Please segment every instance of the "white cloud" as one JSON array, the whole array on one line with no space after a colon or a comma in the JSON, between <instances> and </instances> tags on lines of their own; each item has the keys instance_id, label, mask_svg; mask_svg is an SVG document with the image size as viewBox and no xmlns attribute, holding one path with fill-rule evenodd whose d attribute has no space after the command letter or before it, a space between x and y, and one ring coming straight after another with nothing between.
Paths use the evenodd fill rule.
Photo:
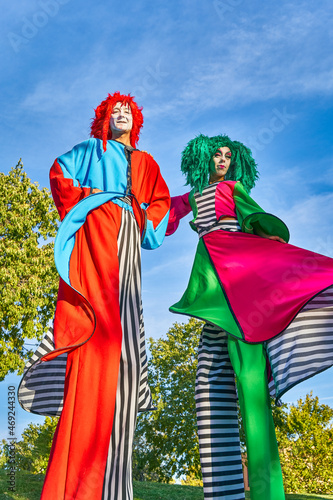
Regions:
<instances>
[{"instance_id":1,"label":"white cloud","mask_svg":"<svg viewBox=\"0 0 333 500\"><path fill-rule=\"evenodd\" d=\"M228 107L280 98L279 99L308 97L316 95L331 96L333 89L332 52L329 47L330 35L329 30L323 29L322 23L325 18L325 26L329 26L333 13L328 4L311 6L307 2L296 6L288 4L269 21L261 22L260 15L257 23L255 16L243 17L242 22L229 20L226 29L216 30L211 39L203 40L203 45L207 47L198 52L194 61L182 61L185 76L174 98L168 104L170 109L184 105L194 113L202 106L213 108L219 103Z\"/></svg>"},{"instance_id":2,"label":"white cloud","mask_svg":"<svg viewBox=\"0 0 333 500\"><path fill-rule=\"evenodd\" d=\"M315 175L309 174L309 163L307 158L292 167L285 165L281 169L278 158L272 161L264 175L260 179L256 188L250 193L253 197L265 210L281 218L287 225L291 234L291 243L306 249L329 256L333 257L333 195L331 187L332 183L332 169L327 171L326 165L331 160L325 157L317 161ZM326 180L330 178L331 186Z\"/></svg>"},{"instance_id":3,"label":"white cloud","mask_svg":"<svg viewBox=\"0 0 333 500\"><path fill-rule=\"evenodd\" d=\"M162 272L164 273L170 272L175 273L178 268L183 270L191 267L191 259L188 254L186 255L182 255L178 257L163 262L150 268L149 270L145 271L145 279L156 277L160 276Z\"/></svg>"},{"instance_id":4,"label":"white cloud","mask_svg":"<svg viewBox=\"0 0 333 500\"><path fill-rule=\"evenodd\" d=\"M203 107L212 108L217 106L230 107L275 99L297 98L317 95L330 96L333 90L333 54L325 45L327 34L321 27L323 15L328 26L333 14L332 9L298 3L297 7L286 3L269 23L265 17L263 23L259 14L257 23L255 16L243 17L237 24L228 21L228 29L218 30L222 23L218 18L214 25L215 35L201 33L201 47L190 32L185 30L183 44L179 45L179 37L174 39L166 26L160 27L158 16L151 14L147 19L148 30L136 42L134 50L130 41L112 51L109 40L104 36L93 43L84 59L78 60L58 74L58 68L53 72L46 73L22 100L24 109L39 112L53 113L56 117L62 110L99 102L110 91L118 89L132 92L145 107L145 116L150 119L170 117L181 108L184 119L189 116L196 116Z\"/></svg>"},{"instance_id":5,"label":"white cloud","mask_svg":"<svg viewBox=\"0 0 333 500\"><path fill-rule=\"evenodd\" d=\"M333 208L333 193L312 196L291 206L289 210L282 214L282 218L287 224L291 233L291 243L321 254L328 256L333 257L333 222L332 218Z\"/></svg>"}]
</instances>

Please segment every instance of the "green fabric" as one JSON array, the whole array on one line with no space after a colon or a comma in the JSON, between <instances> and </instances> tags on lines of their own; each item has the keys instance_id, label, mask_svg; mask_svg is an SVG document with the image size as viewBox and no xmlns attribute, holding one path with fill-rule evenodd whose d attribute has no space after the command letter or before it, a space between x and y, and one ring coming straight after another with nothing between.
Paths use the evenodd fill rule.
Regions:
<instances>
[{"instance_id":1,"label":"green fabric","mask_svg":"<svg viewBox=\"0 0 333 500\"><path fill-rule=\"evenodd\" d=\"M181 300L169 308L171 312L193 316L214 324L237 338L242 339L244 336L232 312L218 276L202 239L200 239L197 250L188 286ZM261 231L269 235L276 235L282 237L285 241L289 240L289 230L282 221L273 215L265 213L262 209L247 193L241 183L237 182L234 188L234 198L238 220L243 232L257 234ZM195 218L189 223L196 232L197 228L194 223L198 213L198 209L194 195L194 189L189 194L189 201Z\"/></svg>"},{"instance_id":2,"label":"green fabric","mask_svg":"<svg viewBox=\"0 0 333 500\"><path fill-rule=\"evenodd\" d=\"M249 477L251 500L285 500L282 475L274 426L271 409L266 372L266 356L262 344L247 344L228 336L228 350L230 358L236 377L239 400L246 438Z\"/></svg>"},{"instance_id":3,"label":"green fabric","mask_svg":"<svg viewBox=\"0 0 333 500\"><path fill-rule=\"evenodd\" d=\"M238 338L242 338L242 334L229 307L214 268L211 262L207 250L201 238L198 245L192 270L188 286L183 296L180 301L170 307L170 311L195 317L217 325Z\"/></svg>"},{"instance_id":4,"label":"green fabric","mask_svg":"<svg viewBox=\"0 0 333 500\"><path fill-rule=\"evenodd\" d=\"M279 236L288 243L290 236L289 230L282 220L271 214L267 214L248 194L240 182L236 182L233 195L236 207L236 212L238 220L243 232L247 233L260 235L261 231L270 236Z\"/></svg>"},{"instance_id":5,"label":"green fabric","mask_svg":"<svg viewBox=\"0 0 333 500\"><path fill-rule=\"evenodd\" d=\"M189 201L193 214L193 219L189 223L192 229L197 232L197 229L194 223L196 219L198 214L198 210L196 201L194 195L195 191L196 190L192 189L189 195Z\"/></svg>"}]
</instances>

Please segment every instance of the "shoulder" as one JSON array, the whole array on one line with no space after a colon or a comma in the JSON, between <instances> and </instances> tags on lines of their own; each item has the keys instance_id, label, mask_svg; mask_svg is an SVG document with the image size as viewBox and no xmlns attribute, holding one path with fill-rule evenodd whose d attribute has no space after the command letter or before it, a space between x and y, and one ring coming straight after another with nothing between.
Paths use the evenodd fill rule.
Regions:
<instances>
[{"instance_id":1,"label":"shoulder","mask_svg":"<svg viewBox=\"0 0 333 500\"><path fill-rule=\"evenodd\" d=\"M79 143L75 146L74 147L78 149L81 149L94 148L101 144L102 144L102 140L95 138L90 138L86 140Z\"/></svg>"},{"instance_id":2,"label":"shoulder","mask_svg":"<svg viewBox=\"0 0 333 500\"><path fill-rule=\"evenodd\" d=\"M223 181L218 183L216 189L216 193L225 196L232 196L234 192L235 187L237 183L237 181L232 181L226 180L228 181Z\"/></svg>"},{"instance_id":3,"label":"shoulder","mask_svg":"<svg viewBox=\"0 0 333 500\"><path fill-rule=\"evenodd\" d=\"M144 150L138 150L139 152L146 156L148 155L149 157L153 158L153 156L148 152Z\"/></svg>"},{"instance_id":4,"label":"shoulder","mask_svg":"<svg viewBox=\"0 0 333 500\"><path fill-rule=\"evenodd\" d=\"M77 144L70 150L62 155L60 156L63 156L71 154L71 153L84 152L88 149L95 149L98 144L99 139L91 138Z\"/></svg>"},{"instance_id":5,"label":"shoulder","mask_svg":"<svg viewBox=\"0 0 333 500\"><path fill-rule=\"evenodd\" d=\"M148 161L155 161L153 156L148 152L144 150L140 150L136 149L133 152L133 154L140 156L142 158L146 159Z\"/></svg>"},{"instance_id":6,"label":"shoulder","mask_svg":"<svg viewBox=\"0 0 333 500\"><path fill-rule=\"evenodd\" d=\"M139 163L146 166L151 169L158 170L159 170L159 167L157 163L152 155L146 151L139 150L135 149L132 153L132 159L135 163Z\"/></svg>"},{"instance_id":7,"label":"shoulder","mask_svg":"<svg viewBox=\"0 0 333 500\"><path fill-rule=\"evenodd\" d=\"M239 184L239 181L238 181L227 180L223 181L218 184L218 188L220 189L229 190L233 191L236 185Z\"/></svg>"},{"instance_id":8,"label":"shoulder","mask_svg":"<svg viewBox=\"0 0 333 500\"><path fill-rule=\"evenodd\" d=\"M236 181L234 185L234 194L239 194L248 195L248 193L241 182L240 181Z\"/></svg>"}]
</instances>

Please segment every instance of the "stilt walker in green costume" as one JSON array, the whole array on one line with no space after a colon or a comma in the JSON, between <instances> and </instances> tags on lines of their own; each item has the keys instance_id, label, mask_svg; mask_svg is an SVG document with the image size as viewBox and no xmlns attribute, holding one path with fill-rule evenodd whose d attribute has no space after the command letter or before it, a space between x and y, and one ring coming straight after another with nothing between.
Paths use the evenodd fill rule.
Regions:
<instances>
[{"instance_id":1,"label":"stilt walker in green costume","mask_svg":"<svg viewBox=\"0 0 333 500\"><path fill-rule=\"evenodd\" d=\"M189 223L198 233L199 241L188 286L182 298L169 309L174 312L205 320L199 346L196 386L196 402L200 455L203 477L205 499L224 500L241 500L245 499L237 416L235 377L237 382L238 395L246 437L251 500L281 500L285 498L277 444L271 410L269 389L278 398L292 386L333 364L333 259L289 245L289 231L283 222L273 215L266 213L248 194L258 177L257 167L249 149L241 143L222 135L210 138L202 134L189 142L183 153L181 168L193 190L189 193L172 198L172 203L167 234L171 234L177 229L180 219L192 210L195 218ZM295 286L294 274L302 277ZM308 262L308 272L304 272L304 262Z\"/></svg>"}]
</instances>

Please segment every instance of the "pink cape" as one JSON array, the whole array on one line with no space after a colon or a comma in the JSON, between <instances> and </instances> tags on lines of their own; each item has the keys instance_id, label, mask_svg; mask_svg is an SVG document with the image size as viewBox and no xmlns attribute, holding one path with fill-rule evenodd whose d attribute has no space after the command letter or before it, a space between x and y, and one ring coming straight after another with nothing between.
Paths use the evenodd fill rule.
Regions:
<instances>
[{"instance_id":1,"label":"pink cape","mask_svg":"<svg viewBox=\"0 0 333 500\"><path fill-rule=\"evenodd\" d=\"M239 232L214 231L203 237L204 243L219 279L230 308L244 335L244 339L250 342L259 342L269 340L283 331L291 322L302 308L315 296L327 288L333 285L333 259L325 256L290 245L253 235Z\"/></svg>"}]
</instances>

